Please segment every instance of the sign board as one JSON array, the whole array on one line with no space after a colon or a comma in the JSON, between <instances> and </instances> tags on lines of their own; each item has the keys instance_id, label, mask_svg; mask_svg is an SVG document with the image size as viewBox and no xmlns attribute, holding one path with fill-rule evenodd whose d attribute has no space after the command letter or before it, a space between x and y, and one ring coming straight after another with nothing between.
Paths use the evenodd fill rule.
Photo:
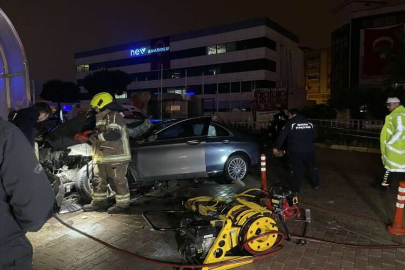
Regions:
<instances>
[{"instance_id":1,"label":"sign board","mask_svg":"<svg viewBox=\"0 0 405 270\"><path fill-rule=\"evenodd\" d=\"M180 105L168 105L170 106L166 106L166 110L167 112L171 112L180 111L181 109Z\"/></svg>"},{"instance_id":2,"label":"sign board","mask_svg":"<svg viewBox=\"0 0 405 270\"><path fill-rule=\"evenodd\" d=\"M261 90L257 90L254 92L254 96L255 110L259 112L271 111L275 111L276 109L280 107L286 109L288 106L288 88L269 88L271 89Z\"/></svg>"}]
</instances>

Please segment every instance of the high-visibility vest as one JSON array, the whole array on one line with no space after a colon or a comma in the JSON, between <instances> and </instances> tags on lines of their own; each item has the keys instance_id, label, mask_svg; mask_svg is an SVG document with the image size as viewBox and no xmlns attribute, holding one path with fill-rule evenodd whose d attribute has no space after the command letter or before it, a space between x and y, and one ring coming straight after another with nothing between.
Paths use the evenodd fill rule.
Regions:
<instances>
[{"instance_id":1,"label":"high-visibility vest","mask_svg":"<svg viewBox=\"0 0 405 270\"><path fill-rule=\"evenodd\" d=\"M383 164L388 171L395 172L405 172L405 108L401 105L391 112L385 119L385 123L381 132L380 140L380 144Z\"/></svg>"}]
</instances>

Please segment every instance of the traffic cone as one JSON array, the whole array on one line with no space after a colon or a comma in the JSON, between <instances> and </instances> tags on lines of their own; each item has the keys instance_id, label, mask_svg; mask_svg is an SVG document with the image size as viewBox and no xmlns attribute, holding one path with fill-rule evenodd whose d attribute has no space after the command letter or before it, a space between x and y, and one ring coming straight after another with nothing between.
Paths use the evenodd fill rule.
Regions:
<instances>
[{"instance_id":1,"label":"traffic cone","mask_svg":"<svg viewBox=\"0 0 405 270\"><path fill-rule=\"evenodd\" d=\"M405 229L403 226L404 204L405 206L405 181L401 181L399 184L396 208L393 224L392 225L388 225L387 229L391 234L398 235L405 235Z\"/></svg>"},{"instance_id":2,"label":"traffic cone","mask_svg":"<svg viewBox=\"0 0 405 270\"><path fill-rule=\"evenodd\" d=\"M261 154L261 178L262 190L266 191L266 192L268 191L267 184L266 164L266 156L265 154Z\"/></svg>"}]
</instances>

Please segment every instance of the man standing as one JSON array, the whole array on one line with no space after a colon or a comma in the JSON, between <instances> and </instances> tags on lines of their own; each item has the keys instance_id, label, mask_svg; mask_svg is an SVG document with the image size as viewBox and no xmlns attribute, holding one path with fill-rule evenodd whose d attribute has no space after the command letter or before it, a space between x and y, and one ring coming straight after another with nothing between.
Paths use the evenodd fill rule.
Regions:
<instances>
[{"instance_id":1,"label":"man standing","mask_svg":"<svg viewBox=\"0 0 405 270\"><path fill-rule=\"evenodd\" d=\"M279 112L273 116L273 120L270 128L273 139L276 139L283 127L287 121L287 116L282 108L277 108L277 109Z\"/></svg>"},{"instance_id":2,"label":"man standing","mask_svg":"<svg viewBox=\"0 0 405 270\"><path fill-rule=\"evenodd\" d=\"M389 97L386 103L390 114L386 116L385 123L381 132L380 140L380 144L383 164L386 170L381 186L383 188L389 188L392 176L391 172L405 172L405 142L404 138L405 112L405 108L401 105L400 100L396 97Z\"/></svg>"},{"instance_id":3,"label":"man standing","mask_svg":"<svg viewBox=\"0 0 405 270\"><path fill-rule=\"evenodd\" d=\"M317 134L313 124L308 121L304 116L300 115L298 109L291 109L288 113L289 120L285 125L278 138L277 139L275 147L272 152L276 155L286 139L288 139L287 144L287 150L289 157L291 172L291 190L297 194L299 193L303 172L303 164L305 163L310 172L311 184L314 189L319 189L319 177L315 162L315 156L313 143L317 137Z\"/></svg>"},{"instance_id":4,"label":"man standing","mask_svg":"<svg viewBox=\"0 0 405 270\"><path fill-rule=\"evenodd\" d=\"M94 172L92 202L83 207L84 211L102 211L108 209L108 213L115 214L123 212L130 207L130 193L126 176L128 165L131 159L129 140L126 124L122 114L124 108L114 102L112 96L108 93L103 92L94 96L90 103L96 112L95 133L91 135L89 139L92 143ZM115 193L115 206L108 208L107 195L107 187L108 183L112 187ZM88 139L89 132L76 135L76 139L84 141Z\"/></svg>"},{"instance_id":5,"label":"man standing","mask_svg":"<svg viewBox=\"0 0 405 270\"><path fill-rule=\"evenodd\" d=\"M54 202L54 194L47 178L41 166L35 156L27 140L18 128L11 124L5 121L0 119L0 269L15 269L26 270L31 269L33 250L29 241L25 235L27 231L34 232L38 231L51 216Z\"/></svg>"}]
</instances>

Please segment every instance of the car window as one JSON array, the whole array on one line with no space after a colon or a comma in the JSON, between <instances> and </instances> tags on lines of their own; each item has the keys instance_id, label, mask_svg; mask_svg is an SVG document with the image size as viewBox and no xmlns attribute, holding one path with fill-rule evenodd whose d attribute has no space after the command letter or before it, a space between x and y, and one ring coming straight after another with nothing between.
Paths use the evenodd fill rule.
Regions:
<instances>
[{"instance_id":1,"label":"car window","mask_svg":"<svg viewBox=\"0 0 405 270\"><path fill-rule=\"evenodd\" d=\"M185 130L185 126L181 124L177 124L167 129L159 134L158 133L158 138L159 140L168 139L179 137L184 137Z\"/></svg>"},{"instance_id":2,"label":"car window","mask_svg":"<svg viewBox=\"0 0 405 270\"><path fill-rule=\"evenodd\" d=\"M204 121L199 120L197 121L186 121L178 123L157 134L157 139L160 140L170 139L181 138L198 136L202 136L208 133L204 129L205 125Z\"/></svg>"},{"instance_id":3,"label":"car window","mask_svg":"<svg viewBox=\"0 0 405 270\"><path fill-rule=\"evenodd\" d=\"M216 125L212 125L212 123L209 127L208 134L209 137L217 137L215 136L221 137L226 136L230 136L230 133L228 131L221 127Z\"/></svg>"}]
</instances>

